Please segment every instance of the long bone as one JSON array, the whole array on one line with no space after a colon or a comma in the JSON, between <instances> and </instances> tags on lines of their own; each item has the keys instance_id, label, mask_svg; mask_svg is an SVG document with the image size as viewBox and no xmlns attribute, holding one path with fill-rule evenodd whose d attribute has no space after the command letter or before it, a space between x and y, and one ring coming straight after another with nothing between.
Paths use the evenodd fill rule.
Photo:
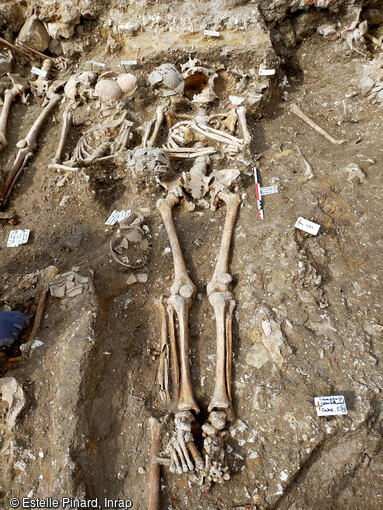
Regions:
<instances>
[{"instance_id":1,"label":"long bone","mask_svg":"<svg viewBox=\"0 0 383 510\"><path fill-rule=\"evenodd\" d=\"M23 148L27 146L31 147L35 151L37 147L37 138L40 131L42 127L46 122L51 112L55 107L61 100L62 95L54 93L49 97L49 101L32 126L25 138L21 140L16 144L18 148Z\"/></svg>"},{"instance_id":2,"label":"long bone","mask_svg":"<svg viewBox=\"0 0 383 510\"><path fill-rule=\"evenodd\" d=\"M249 131L248 130L246 116L246 109L244 106L240 106L237 108L237 112L241 126L243 134L244 139L244 143L245 145L249 145L251 141L251 136Z\"/></svg>"},{"instance_id":3,"label":"long bone","mask_svg":"<svg viewBox=\"0 0 383 510\"><path fill-rule=\"evenodd\" d=\"M25 91L28 89L29 85L27 80L15 75L8 73L8 75L11 79L13 83L12 89L7 89L4 94L4 102L0 118L0 151L6 147L7 147L6 132L6 127L10 109L11 104L15 100L16 96L20 95L22 97L20 99L22 103L26 103Z\"/></svg>"},{"instance_id":4,"label":"long bone","mask_svg":"<svg viewBox=\"0 0 383 510\"><path fill-rule=\"evenodd\" d=\"M180 411L188 411L193 410L199 414L199 408L194 398L191 382L189 360L188 320L189 311L193 297L196 295L196 288L189 276L186 267L181 250L178 238L176 233L172 216L172 209L181 199L172 193L169 193L165 199L158 200L156 205L161 215L168 237L170 243L173 256L174 268L174 281L171 287L171 296L168 300L168 305L173 307L178 319L179 325L179 344L180 366L180 395L177 408Z\"/></svg>"},{"instance_id":5,"label":"long bone","mask_svg":"<svg viewBox=\"0 0 383 510\"><path fill-rule=\"evenodd\" d=\"M156 110L156 119L152 134L150 138L147 143L147 145L149 148L153 147L156 141L158 134L160 128L163 122L165 113L165 109L163 106L159 106Z\"/></svg>"},{"instance_id":6,"label":"long bone","mask_svg":"<svg viewBox=\"0 0 383 510\"><path fill-rule=\"evenodd\" d=\"M213 306L216 319L217 339L216 372L216 378L215 387L211 401L208 408L209 412L215 409L226 409L232 411L231 393L229 387L231 376L231 358L231 346L232 342L231 321L231 317L235 304L229 289L232 277L228 272L229 268L229 255L232 236L237 213L241 200L239 196L227 191L222 191L218 193L218 198L225 202L227 209L222 239L217 262L212 279L207 286L207 293L209 297L209 302Z\"/></svg>"},{"instance_id":7,"label":"long bone","mask_svg":"<svg viewBox=\"0 0 383 510\"><path fill-rule=\"evenodd\" d=\"M21 174L28 160L32 157L33 153L37 147L37 137L41 128L45 123L48 117L51 112L61 99L61 96L53 91L50 95L48 90L47 96L49 99L49 103L43 110L32 126L25 138L16 144L20 149L12 166L9 172L0 197L0 208L4 208L8 201L11 192L17 180Z\"/></svg>"},{"instance_id":8,"label":"long bone","mask_svg":"<svg viewBox=\"0 0 383 510\"><path fill-rule=\"evenodd\" d=\"M347 141L340 139L336 139L329 134L319 126L306 115L296 104L292 103L289 107L290 111L307 123L310 127L323 136L332 143L339 145L344 143Z\"/></svg>"},{"instance_id":9,"label":"long bone","mask_svg":"<svg viewBox=\"0 0 383 510\"><path fill-rule=\"evenodd\" d=\"M62 159L62 153L64 146L68 133L70 125L73 121L73 115L71 112L65 111L63 114L63 124L60 137L59 144L54 157L53 160L54 163L61 163Z\"/></svg>"}]
</instances>

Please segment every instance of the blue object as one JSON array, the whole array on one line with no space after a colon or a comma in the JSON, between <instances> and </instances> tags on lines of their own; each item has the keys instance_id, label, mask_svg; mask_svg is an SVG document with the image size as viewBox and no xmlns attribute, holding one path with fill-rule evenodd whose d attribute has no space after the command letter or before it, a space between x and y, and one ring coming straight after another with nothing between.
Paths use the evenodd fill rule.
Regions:
<instances>
[{"instance_id":1,"label":"blue object","mask_svg":"<svg viewBox=\"0 0 383 510\"><path fill-rule=\"evenodd\" d=\"M23 328L27 325L29 321L27 317L22 313L18 311L9 311L7 312L0 312L0 347L11 346L19 335Z\"/></svg>"}]
</instances>

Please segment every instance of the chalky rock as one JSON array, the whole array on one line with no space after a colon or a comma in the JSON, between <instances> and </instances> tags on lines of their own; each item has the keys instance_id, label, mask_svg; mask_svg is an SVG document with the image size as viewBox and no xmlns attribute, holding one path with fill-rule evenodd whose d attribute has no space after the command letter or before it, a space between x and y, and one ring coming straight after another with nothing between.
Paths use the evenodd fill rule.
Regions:
<instances>
[{"instance_id":1,"label":"chalky rock","mask_svg":"<svg viewBox=\"0 0 383 510\"><path fill-rule=\"evenodd\" d=\"M365 175L361 168L356 164L355 163L351 163L346 167L342 171L349 175L347 175L347 181L353 184L362 184L365 180Z\"/></svg>"},{"instance_id":2,"label":"chalky rock","mask_svg":"<svg viewBox=\"0 0 383 510\"><path fill-rule=\"evenodd\" d=\"M36 16L31 16L33 17L28 18L21 29L17 39L20 42L25 43L30 46L39 51L44 51L49 48L50 39L51 39L44 25Z\"/></svg>"},{"instance_id":3,"label":"chalky rock","mask_svg":"<svg viewBox=\"0 0 383 510\"><path fill-rule=\"evenodd\" d=\"M162 85L169 89L182 95L184 92L184 80L181 74L174 65L169 63L166 63L156 68L150 73L149 78L150 85L153 87Z\"/></svg>"},{"instance_id":4,"label":"chalky rock","mask_svg":"<svg viewBox=\"0 0 383 510\"><path fill-rule=\"evenodd\" d=\"M25 399L23 389L14 377L5 377L0 379L0 391L1 399L8 404L8 409L6 419L6 424L9 431L14 427L17 418L19 414L23 408L25 404Z\"/></svg>"},{"instance_id":5,"label":"chalky rock","mask_svg":"<svg viewBox=\"0 0 383 510\"><path fill-rule=\"evenodd\" d=\"M123 92L117 82L113 80L101 80L96 84L95 91L95 95L99 97L103 101L115 101L119 100L122 96Z\"/></svg>"},{"instance_id":6,"label":"chalky rock","mask_svg":"<svg viewBox=\"0 0 383 510\"><path fill-rule=\"evenodd\" d=\"M27 4L23 2L13 1L7 1L9 2L2 1L0 4L0 29L11 27L13 32L18 32L22 27L26 17Z\"/></svg>"},{"instance_id":7,"label":"chalky rock","mask_svg":"<svg viewBox=\"0 0 383 510\"><path fill-rule=\"evenodd\" d=\"M137 86L137 80L135 76L133 74L129 73L124 73L126 74L122 74L117 77L117 83L121 89L123 93L125 93L129 95L133 93L136 90Z\"/></svg>"},{"instance_id":8,"label":"chalky rock","mask_svg":"<svg viewBox=\"0 0 383 510\"><path fill-rule=\"evenodd\" d=\"M75 28L75 25L71 24L55 22L53 23L47 23L46 27L49 35L54 39L59 39L60 37L62 38L69 39L73 36Z\"/></svg>"},{"instance_id":9,"label":"chalky rock","mask_svg":"<svg viewBox=\"0 0 383 510\"><path fill-rule=\"evenodd\" d=\"M13 58L12 54L10 50L4 50L0 51L0 76L1 76L11 71Z\"/></svg>"}]
</instances>

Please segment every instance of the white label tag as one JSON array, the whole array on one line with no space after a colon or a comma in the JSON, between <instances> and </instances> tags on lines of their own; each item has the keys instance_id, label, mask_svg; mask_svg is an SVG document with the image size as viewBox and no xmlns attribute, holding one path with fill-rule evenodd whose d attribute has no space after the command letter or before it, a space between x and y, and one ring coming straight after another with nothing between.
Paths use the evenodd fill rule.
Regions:
<instances>
[{"instance_id":1,"label":"white label tag","mask_svg":"<svg viewBox=\"0 0 383 510\"><path fill-rule=\"evenodd\" d=\"M317 235L318 232L320 228L320 225L310 221L301 217L299 217L295 225L296 229L297 228L313 235Z\"/></svg>"},{"instance_id":2,"label":"white label tag","mask_svg":"<svg viewBox=\"0 0 383 510\"><path fill-rule=\"evenodd\" d=\"M32 67L31 72L32 73L33 73L44 78L47 76L47 72L41 69L34 67Z\"/></svg>"},{"instance_id":3,"label":"white label tag","mask_svg":"<svg viewBox=\"0 0 383 510\"><path fill-rule=\"evenodd\" d=\"M126 66L129 65L137 65L137 61L133 60L129 61L121 61L121 65L125 66L126 64Z\"/></svg>"},{"instance_id":4,"label":"white label tag","mask_svg":"<svg viewBox=\"0 0 383 510\"><path fill-rule=\"evenodd\" d=\"M8 237L7 247L16 247L23 244L26 244L28 241L30 233L30 229L26 229L22 230L14 230L10 231L9 238Z\"/></svg>"},{"instance_id":5,"label":"white label tag","mask_svg":"<svg viewBox=\"0 0 383 510\"><path fill-rule=\"evenodd\" d=\"M261 195L265 195L274 194L279 192L278 190L278 186L274 185L275 186L265 187L261 187Z\"/></svg>"},{"instance_id":6,"label":"white label tag","mask_svg":"<svg viewBox=\"0 0 383 510\"><path fill-rule=\"evenodd\" d=\"M266 69L260 68L259 71L259 75L262 76L270 76L275 75L276 70L274 69Z\"/></svg>"},{"instance_id":7,"label":"white label tag","mask_svg":"<svg viewBox=\"0 0 383 510\"><path fill-rule=\"evenodd\" d=\"M341 415L347 415L347 409L344 396L338 395L340 396L335 396L315 397L314 400L316 411L318 416Z\"/></svg>"},{"instance_id":8,"label":"white label tag","mask_svg":"<svg viewBox=\"0 0 383 510\"><path fill-rule=\"evenodd\" d=\"M204 30L204 35L207 36L216 37L220 37L220 33L216 31L208 30Z\"/></svg>"},{"instance_id":9,"label":"white label tag","mask_svg":"<svg viewBox=\"0 0 383 510\"><path fill-rule=\"evenodd\" d=\"M102 67L105 67L105 64L104 63L100 63L93 60L90 60L89 62L94 65Z\"/></svg>"},{"instance_id":10,"label":"white label tag","mask_svg":"<svg viewBox=\"0 0 383 510\"><path fill-rule=\"evenodd\" d=\"M131 210L121 211L114 210L108 219L105 223L105 225L113 225L122 220L130 216L131 214Z\"/></svg>"}]
</instances>

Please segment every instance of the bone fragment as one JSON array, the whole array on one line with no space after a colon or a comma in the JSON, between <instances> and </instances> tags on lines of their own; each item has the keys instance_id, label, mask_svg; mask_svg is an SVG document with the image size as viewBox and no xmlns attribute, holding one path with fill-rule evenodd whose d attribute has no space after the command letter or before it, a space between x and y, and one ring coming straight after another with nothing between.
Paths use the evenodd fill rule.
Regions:
<instances>
[{"instance_id":1,"label":"bone fragment","mask_svg":"<svg viewBox=\"0 0 383 510\"><path fill-rule=\"evenodd\" d=\"M245 145L249 145L251 141L251 136L248 130L246 116L246 108L243 106L238 106L237 111L243 134L244 139L244 143Z\"/></svg>"},{"instance_id":2,"label":"bone fragment","mask_svg":"<svg viewBox=\"0 0 383 510\"><path fill-rule=\"evenodd\" d=\"M314 173L313 172L311 164L308 161L303 154L300 149L297 145L295 145L301 157L302 158L306 168L306 171L304 175L305 179L303 180L310 180L315 177Z\"/></svg>"},{"instance_id":3,"label":"bone fragment","mask_svg":"<svg viewBox=\"0 0 383 510\"><path fill-rule=\"evenodd\" d=\"M170 401L170 396L168 390L168 370L167 370L169 359L168 331L167 326L167 320L165 307L163 303L163 295L160 299L157 304L157 305L160 310L161 318L161 333L160 356L160 360L158 373L157 380L160 387L160 393L164 402Z\"/></svg>"},{"instance_id":4,"label":"bone fragment","mask_svg":"<svg viewBox=\"0 0 383 510\"><path fill-rule=\"evenodd\" d=\"M49 169L53 169L69 171L75 172L80 170L80 168L78 167L72 167L68 165L56 164L49 164L48 167Z\"/></svg>"},{"instance_id":5,"label":"bone fragment","mask_svg":"<svg viewBox=\"0 0 383 510\"><path fill-rule=\"evenodd\" d=\"M147 144L149 136L153 123L153 121L151 120L147 123L146 128L142 142L142 147L145 148L147 147Z\"/></svg>"},{"instance_id":6,"label":"bone fragment","mask_svg":"<svg viewBox=\"0 0 383 510\"><path fill-rule=\"evenodd\" d=\"M152 135L151 136L147 143L148 148L149 147L153 147L156 141L158 134L160 128L163 122L165 113L165 109L163 106L159 106L156 111L156 119Z\"/></svg>"},{"instance_id":7,"label":"bone fragment","mask_svg":"<svg viewBox=\"0 0 383 510\"><path fill-rule=\"evenodd\" d=\"M22 140L21 140L16 144L18 148L23 148L27 146L31 147L35 151L37 147L37 137L41 129L46 122L51 112L60 101L62 96L58 94L53 94L50 98L48 103L38 117L32 126L26 137Z\"/></svg>"},{"instance_id":8,"label":"bone fragment","mask_svg":"<svg viewBox=\"0 0 383 510\"><path fill-rule=\"evenodd\" d=\"M289 108L291 112L298 116L300 118L307 123L310 127L323 136L332 143L339 145L347 142L343 140L336 139L330 135L309 118L296 104L292 103Z\"/></svg>"},{"instance_id":9,"label":"bone fragment","mask_svg":"<svg viewBox=\"0 0 383 510\"><path fill-rule=\"evenodd\" d=\"M66 139L67 137L70 124L73 122L73 114L67 111L63 113L63 124L61 133L58 147L55 155L53 161L55 163L61 163L62 157L62 153Z\"/></svg>"},{"instance_id":10,"label":"bone fragment","mask_svg":"<svg viewBox=\"0 0 383 510\"><path fill-rule=\"evenodd\" d=\"M6 147L7 147L6 132L6 127L10 109L11 104L15 100L16 96L21 95L21 101L24 102L26 101L25 92L29 86L28 81L15 75L9 73L8 76L12 79L13 85L12 89L7 89L4 94L4 102L0 118L0 151Z\"/></svg>"},{"instance_id":11,"label":"bone fragment","mask_svg":"<svg viewBox=\"0 0 383 510\"><path fill-rule=\"evenodd\" d=\"M160 502L160 481L161 475L160 470L161 468L159 463L155 463L155 460L159 453L160 449L160 442L161 424L155 418L151 417L149 420L151 435L150 464L149 471L149 487L148 510L158 510Z\"/></svg>"},{"instance_id":12,"label":"bone fragment","mask_svg":"<svg viewBox=\"0 0 383 510\"><path fill-rule=\"evenodd\" d=\"M24 149L20 149L12 166L8 173L7 178L2 191L0 199L0 209L4 208L8 201L13 188L22 172L28 161L33 155L33 150L29 147L25 147Z\"/></svg>"},{"instance_id":13,"label":"bone fragment","mask_svg":"<svg viewBox=\"0 0 383 510\"><path fill-rule=\"evenodd\" d=\"M373 44L382 48L383 48L382 40L383 38L381 37L377 38L372 35L368 33L365 33L364 36L365 37L370 40Z\"/></svg>"},{"instance_id":14,"label":"bone fragment","mask_svg":"<svg viewBox=\"0 0 383 510\"><path fill-rule=\"evenodd\" d=\"M180 375L178 355L176 343L175 329L174 314L174 308L170 306L167 307L168 329L170 344L170 355L171 359L174 382L174 398L176 407L177 407L179 398L179 383Z\"/></svg>"}]
</instances>

